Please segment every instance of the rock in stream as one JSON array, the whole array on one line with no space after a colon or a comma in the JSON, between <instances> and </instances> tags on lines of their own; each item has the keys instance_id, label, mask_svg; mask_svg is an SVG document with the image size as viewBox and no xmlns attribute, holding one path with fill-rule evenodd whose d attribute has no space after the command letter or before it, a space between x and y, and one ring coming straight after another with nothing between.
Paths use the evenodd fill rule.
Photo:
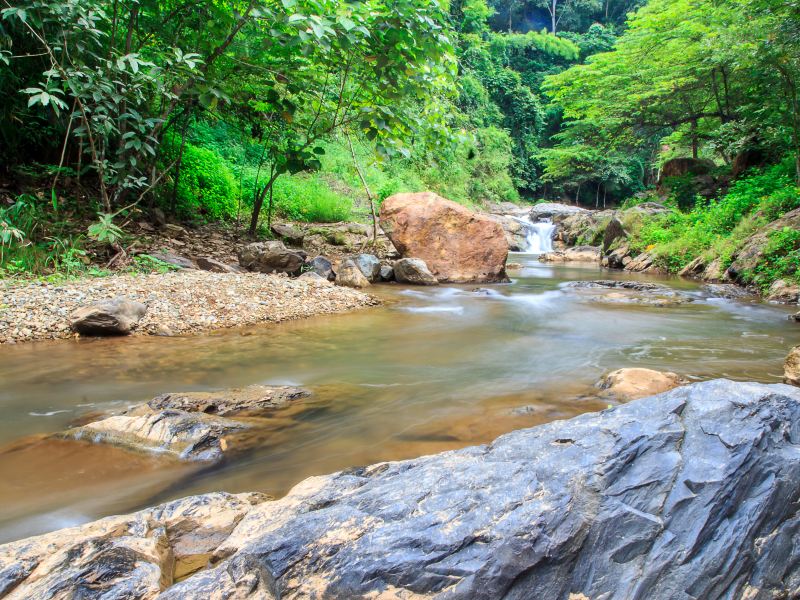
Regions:
<instances>
[{"instance_id":1,"label":"rock in stream","mask_svg":"<svg viewBox=\"0 0 800 600\"><path fill-rule=\"evenodd\" d=\"M79 598L244 599L372 599L383 598L609 600L767 599L796 597L800 583L800 557L795 540L800 536L800 389L792 387L715 380L688 386L611 409L504 435L490 444L400 462L384 463L306 480L281 500L211 494L187 498L142 511L0 546L0 593L12 599Z\"/></svg>"}]
</instances>

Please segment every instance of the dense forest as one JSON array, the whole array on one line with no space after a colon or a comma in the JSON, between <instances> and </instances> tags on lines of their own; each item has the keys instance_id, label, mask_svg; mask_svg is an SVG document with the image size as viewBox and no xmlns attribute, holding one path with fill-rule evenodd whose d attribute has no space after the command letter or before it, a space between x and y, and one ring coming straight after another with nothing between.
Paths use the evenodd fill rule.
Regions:
<instances>
[{"instance_id":1,"label":"dense forest","mask_svg":"<svg viewBox=\"0 0 800 600\"><path fill-rule=\"evenodd\" d=\"M291 220L330 221L365 218L373 207L394 192L430 189L461 203L563 201L596 207L640 203L655 196L676 208L673 214L643 234L639 244L672 243L700 221L709 230L669 265L677 270L752 213L773 219L797 206L800 169L800 5L776 0L456 0L452 2L301 0L219 3L89 0L4 2L0 24L0 164L2 256L0 266L7 273L41 270L42 261L61 264L84 243L118 244L129 214L157 209L185 222L231 221L257 235L274 213ZM800 236L790 230L780 244L796 252ZM706 223L712 210L728 212L724 225ZM689 159L682 169L661 171L673 159ZM757 173L752 185L730 184ZM92 221L87 231L73 226L82 219Z\"/></svg>"}]
</instances>

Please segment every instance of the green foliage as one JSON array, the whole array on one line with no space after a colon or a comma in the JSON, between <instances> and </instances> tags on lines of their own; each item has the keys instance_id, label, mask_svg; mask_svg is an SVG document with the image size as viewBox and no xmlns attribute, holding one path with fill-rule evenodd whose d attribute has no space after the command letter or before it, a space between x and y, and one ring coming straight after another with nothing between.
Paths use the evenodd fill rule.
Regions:
<instances>
[{"instance_id":1,"label":"green foliage","mask_svg":"<svg viewBox=\"0 0 800 600\"><path fill-rule=\"evenodd\" d=\"M632 227L631 248L636 252L651 251L662 266L673 272L679 271L697 257L703 257L707 262L719 258L723 269L730 265L732 257L744 241L758 229L790 210L800 207L800 189L792 184L792 160L786 160L776 165L753 173L748 177L735 182L724 196L704 203L698 203L689 213L676 209L647 219L638 227ZM758 271L760 284L769 285L771 276L778 272L788 275L794 273L788 266L795 255L790 252L781 253L791 245L792 236L779 237L775 234L777 240L763 260L763 269ZM781 257L786 254L786 261Z\"/></svg>"},{"instance_id":2,"label":"green foliage","mask_svg":"<svg viewBox=\"0 0 800 600\"><path fill-rule=\"evenodd\" d=\"M162 274L181 269L176 266L166 262L147 254L141 254L133 257L131 264L128 269L130 273L139 274L158 273Z\"/></svg>"},{"instance_id":3,"label":"green foliage","mask_svg":"<svg viewBox=\"0 0 800 600\"><path fill-rule=\"evenodd\" d=\"M781 279L800 283L800 230L788 227L769 233L768 242L764 249L762 257L753 272L749 275L753 283L759 286L763 291L767 290L774 281Z\"/></svg>"},{"instance_id":4,"label":"green foliage","mask_svg":"<svg viewBox=\"0 0 800 600\"><path fill-rule=\"evenodd\" d=\"M279 178L276 182L274 188L274 201L277 212L286 219L310 222L330 222L345 221L349 219L352 211L352 201L348 198L336 193L316 177L304 175L289 175Z\"/></svg>"},{"instance_id":5,"label":"green foliage","mask_svg":"<svg viewBox=\"0 0 800 600\"><path fill-rule=\"evenodd\" d=\"M124 237L124 233L120 227L113 223L115 215L111 214L101 214L98 217L98 221L89 226L87 232L89 237L93 240L102 243L109 244L113 244L119 241Z\"/></svg>"},{"instance_id":6,"label":"green foliage","mask_svg":"<svg viewBox=\"0 0 800 600\"><path fill-rule=\"evenodd\" d=\"M180 169L173 172L173 177L178 176L177 186L172 178L163 189L162 205L185 218L200 220L223 220L236 218L239 195L239 183L225 160L211 149L199 147L187 142L184 146L180 163ZM180 150L180 140L176 138L168 138L162 146L163 160L170 162L177 161ZM171 194L175 190L175 203L173 208Z\"/></svg>"}]
</instances>

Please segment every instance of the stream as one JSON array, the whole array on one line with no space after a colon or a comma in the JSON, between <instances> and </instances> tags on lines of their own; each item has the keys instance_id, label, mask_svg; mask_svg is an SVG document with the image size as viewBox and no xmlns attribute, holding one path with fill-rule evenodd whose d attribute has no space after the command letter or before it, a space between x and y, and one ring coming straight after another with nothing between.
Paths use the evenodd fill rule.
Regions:
<instances>
[{"instance_id":1,"label":"stream","mask_svg":"<svg viewBox=\"0 0 800 600\"><path fill-rule=\"evenodd\" d=\"M788 348L800 343L800 328L786 321L791 308L711 297L694 281L605 271L590 265L545 265L529 254L512 254L509 260L523 266L509 271L513 283L479 287L474 285L407 288L395 285L374 286L370 291L387 302L381 307L352 313L191 337L156 337L44 342L0 346L0 543L191 494L212 491L262 491L279 497L304 478L385 460L397 460L485 442L505 432L608 407L608 403L592 396L593 385L604 373L617 368L635 366L674 371L693 380L721 377L779 383ZM165 392L239 387L256 383L303 385L314 395L274 414L267 441L244 455L212 467L165 462L156 456L134 455L111 447L47 439L43 434L60 431L86 413L119 410ZM694 295L695 302L670 308L590 303L560 287L564 282L602 278L658 281Z\"/></svg>"}]
</instances>

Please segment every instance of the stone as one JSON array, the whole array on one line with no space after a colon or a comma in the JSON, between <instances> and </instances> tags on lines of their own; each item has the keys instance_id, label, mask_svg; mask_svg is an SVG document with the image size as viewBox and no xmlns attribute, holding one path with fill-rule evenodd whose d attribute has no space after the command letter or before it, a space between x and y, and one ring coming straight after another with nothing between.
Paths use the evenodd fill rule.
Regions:
<instances>
[{"instance_id":1,"label":"stone","mask_svg":"<svg viewBox=\"0 0 800 600\"><path fill-rule=\"evenodd\" d=\"M135 451L166 455L185 461L218 461L231 446L231 441L225 437L248 429L249 425L232 420L204 414L170 409L144 414L116 415L65 431L60 436L66 438L109 444Z\"/></svg>"},{"instance_id":2,"label":"stone","mask_svg":"<svg viewBox=\"0 0 800 600\"><path fill-rule=\"evenodd\" d=\"M671 307L693 302L694 298L688 294L668 287L664 285L647 282L633 281L597 280L595 281L580 281L568 282L562 285L562 289L574 291L585 301L596 303L615 304L628 304L659 307Z\"/></svg>"},{"instance_id":3,"label":"stone","mask_svg":"<svg viewBox=\"0 0 800 600\"><path fill-rule=\"evenodd\" d=\"M335 280L336 276L333 270L332 264L330 260L323 256L318 256L306 262L306 267L320 276L330 281Z\"/></svg>"},{"instance_id":4,"label":"stone","mask_svg":"<svg viewBox=\"0 0 800 600\"><path fill-rule=\"evenodd\" d=\"M220 273L236 273L242 270L237 266L229 265L215 259L208 257L196 257L195 261L198 268L202 270Z\"/></svg>"},{"instance_id":5,"label":"stone","mask_svg":"<svg viewBox=\"0 0 800 600\"><path fill-rule=\"evenodd\" d=\"M629 236L629 234L617 217L613 217L609 222L605 229L603 239L602 249L603 253L608 253L614 243L619 239L626 240Z\"/></svg>"},{"instance_id":6,"label":"stone","mask_svg":"<svg viewBox=\"0 0 800 600\"><path fill-rule=\"evenodd\" d=\"M345 259L339 266L337 272L335 281L336 285L341 286L359 289L370 286L370 282L352 259Z\"/></svg>"},{"instance_id":7,"label":"stone","mask_svg":"<svg viewBox=\"0 0 800 600\"><path fill-rule=\"evenodd\" d=\"M588 213L589 211L583 208L576 206L559 203L545 202L534 205L529 214L531 222L535 222L547 219L555 220L555 218Z\"/></svg>"},{"instance_id":8,"label":"stone","mask_svg":"<svg viewBox=\"0 0 800 600\"><path fill-rule=\"evenodd\" d=\"M205 567L215 548L230 535L244 515L255 505L268 500L268 496L252 493L238 494L213 493L177 500L125 516L113 516L84 525L59 531L57 535L44 535L0 546L0 594L9 599L82 598L151 599L175 581Z\"/></svg>"},{"instance_id":9,"label":"stone","mask_svg":"<svg viewBox=\"0 0 800 600\"><path fill-rule=\"evenodd\" d=\"M380 274L381 264L379 259L375 255L362 253L352 257L352 259L363 274L370 283L374 283L380 281Z\"/></svg>"},{"instance_id":10,"label":"stone","mask_svg":"<svg viewBox=\"0 0 800 600\"><path fill-rule=\"evenodd\" d=\"M800 312L798 312L788 317L790 321L791 320L800 323Z\"/></svg>"},{"instance_id":11,"label":"stone","mask_svg":"<svg viewBox=\"0 0 800 600\"><path fill-rule=\"evenodd\" d=\"M541 254L538 258L540 262L592 262L596 263L600 261L601 255L599 248L591 246L578 246L564 250Z\"/></svg>"},{"instance_id":12,"label":"stone","mask_svg":"<svg viewBox=\"0 0 800 600\"><path fill-rule=\"evenodd\" d=\"M684 267L684 268L680 270L679 275L685 277L696 277L702 274L706 267L705 260L701 257L697 257Z\"/></svg>"},{"instance_id":13,"label":"stone","mask_svg":"<svg viewBox=\"0 0 800 600\"><path fill-rule=\"evenodd\" d=\"M281 241L253 242L239 251L239 262L246 270L264 273L286 273L290 275L299 275L305 262L305 257L304 253L287 249Z\"/></svg>"},{"instance_id":14,"label":"stone","mask_svg":"<svg viewBox=\"0 0 800 600\"><path fill-rule=\"evenodd\" d=\"M143 303L131 301L123 296L77 309L70 315L69 324L71 330L82 335L91 336L104 336L125 335L129 334L146 312L148 308Z\"/></svg>"},{"instance_id":15,"label":"stone","mask_svg":"<svg viewBox=\"0 0 800 600\"><path fill-rule=\"evenodd\" d=\"M632 258L630 255L630 251L627 245L623 244L609 253L607 256L607 266L610 268L618 268L616 269L624 268L632 262Z\"/></svg>"},{"instance_id":16,"label":"stone","mask_svg":"<svg viewBox=\"0 0 800 600\"><path fill-rule=\"evenodd\" d=\"M394 267L390 264L382 264L380 268L380 277L381 281L395 281Z\"/></svg>"},{"instance_id":17,"label":"stone","mask_svg":"<svg viewBox=\"0 0 800 600\"><path fill-rule=\"evenodd\" d=\"M564 243L568 246L573 246L590 242L593 244L598 244L602 242L604 219L600 219L597 214L587 211L573 213L569 213L562 215L557 215L553 218L553 222L556 223L556 230L555 239Z\"/></svg>"},{"instance_id":18,"label":"stone","mask_svg":"<svg viewBox=\"0 0 800 600\"><path fill-rule=\"evenodd\" d=\"M643 368L622 368L614 371L604 376L598 385L604 396L609 396L619 401L626 402L643 398L668 391L686 383L686 381L676 374L671 372L664 372Z\"/></svg>"},{"instance_id":19,"label":"stone","mask_svg":"<svg viewBox=\"0 0 800 600\"><path fill-rule=\"evenodd\" d=\"M788 304L797 304L800 297L800 285L786 282L787 281L778 278L770 287L766 295L767 300L774 302Z\"/></svg>"},{"instance_id":20,"label":"stone","mask_svg":"<svg viewBox=\"0 0 800 600\"><path fill-rule=\"evenodd\" d=\"M312 280L322 282L331 283L326 279L314 271L305 271L297 278L300 280Z\"/></svg>"},{"instance_id":21,"label":"stone","mask_svg":"<svg viewBox=\"0 0 800 600\"><path fill-rule=\"evenodd\" d=\"M167 223L165 214L162 209L158 208L154 208L152 213L153 221L158 227L163 227Z\"/></svg>"},{"instance_id":22,"label":"stone","mask_svg":"<svg viewBox=\"0 0 800 600\"><path fill-rule=\"evenodd\" d=\"M800 563L792 558L800 511L793 499L800 496L800 389L782 384L769 385L716 380L691 385L606 410L507 434L488 444L410 460L383 463L305 480L279 501L252 495L206 494L0 546L0 575L11 600L63 597L152 598L163 600L218 598L299 600L308 598L533 599L763 600L792 597L800 575Z\"/></svg>"},{"instance_id":23,"label":"stone","mask_svg":"<svg viewBox=\"0 0 800 600\"><path fill-rule=\"evenodd\" d=\"M436 279L445 282L489 282L506 281L505 266L508 254L508 246L502 226L487 216L470 210L463 206L440 197L431 192L398 194L389 197L382 204L380 211L380 225L403 258L417 258L423 260Z\"/></svg>"},{"instance_id":24,"label":"stone","mask_svg":"<svg viewBox=\"0 0 800 600\"><path fill-rule=\"evenodd\" d=\"M755 300L756 298L755 294L749 290L735 284L711 283L703 286L703 290L712 296L726 299L747 300Z\"/></svg>"},{"instance_id":25,"label":"stone","mask_svg":"<svg viewBox=\"0 0 800 600\"><path fill-rule=\"evenodd\" d=\"M796 386L800 386L800 346L795 346L790 352L785 361L784 366L784 382Z\"/></svg>"},{"instance_id":26,"label":"stone","mask_svg":"<svg viewBox=\"0 0 800 600\"><path fill-rule=\"evenodd\" d=\"M404 258L394 262L394 275L397 282L415 285L438 285L438 281L428 268L426 264L423 260L414 258Z\"/></svg>"},{"instance_id":27,"label":"stone","mask_svg":"<svg viewBox=\"0 0 800 600\"><path fill-rule=\"evenodd\" d=\"M288 224L276 223L271 224L271 232L287 243L294 246L302 247L305 235L303 231L297 227Z\"/></svg>"},{"instance_id":28,"label":"stone","mask_svg":"<svg viewBox=\"0 0 800 600\"><path fill-rule=\"evenodd\" d=\"M644 272L652 269L654 265L654 257L648 252L643 252L632 259L625 267L625 270L636 272Z\"/></svg>"},{"instance_id":29,"label":"stone","mask_svg":"<svg viewBox=\"0 0 800 600\"><path fill-rule=\"evenodd\" d=\"M148 254L152 257L181 269L185 269L194 270L199 268L196 263L189 258L178 255L175 254L166 250L161 250Z\"/></svg>"},{"instance_id":30,"label":"stone","mask_svg":"<svg viewBox=\"0 0 800 600\"><path fill-rule=\"evenodd\" d=\"M510 216L498 214L487 215L502 226L508 247L509 251L517 252L526 250L527 246L527 226L517 218Z\"/></svg>"},{"instance_id":31,"label":"stone","mask_svg":"<svg viewBox=\"0 0 800 600\"><path fill-rule=\"evenodd\" d=\"M761 262L769 242L770 234L774 231L782 230L788 227L795 230L800 229L800 207L785 214L780 218L760 228L745 240L733 256L732 261L727 270L726 274L728 278L734 281L743 281L747 279L747 275L752 272Z\"/></svg>"},{"instance_id":32,"label":"stone","mask_svg":"<svg viewBox=\"0 0 800 600\"><path fill-rule=\"evenodd\" d=\"M189 412L197 412L225 417L236 415L256 415L287 406L300 399L306 398L312 395L307 390L292 386L253 385L244 388L228 389L211 392L190 392L161 394L144 405L149 411L178 410Z\"/></svg>"},{"instance_id":33,"label":"stone","mask_svg":"<svg viewBox=\"0 0 800 600\"><path fill-rule=\"evenodd\" d=\"M161 232L167 237L175 239L183 239L187 236L187 232L185 228L176 224L166 223L160 227Z\"/></svg>"}]
</instances>

